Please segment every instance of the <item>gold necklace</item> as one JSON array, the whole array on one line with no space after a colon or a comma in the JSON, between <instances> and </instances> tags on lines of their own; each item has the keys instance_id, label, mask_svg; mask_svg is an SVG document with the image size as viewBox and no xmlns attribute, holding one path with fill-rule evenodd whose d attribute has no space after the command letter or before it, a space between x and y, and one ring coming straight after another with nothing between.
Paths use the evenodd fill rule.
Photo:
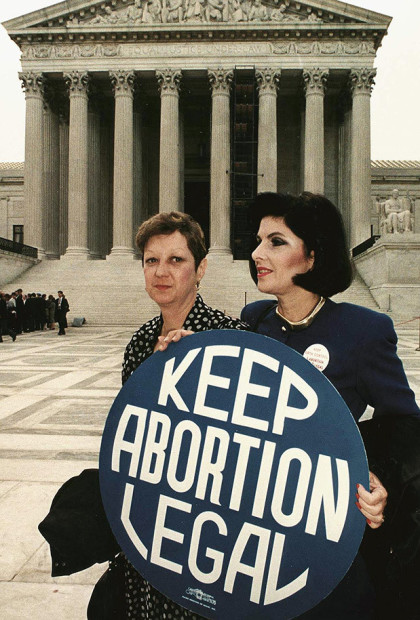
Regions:
<instances>
[{"instance_id":1,"label":"gold necklace","mask_svg":"<svg viewBox=\"0 0 420 620\"><path fill-rule=\"evenodd\" d=\"M279 311L277 305L276 309L276 313L281 319L287 323L291 331L299 331L304 329L310 326L314 319L316 315L321 309L325 303L325 299L321 296L319 301L310 313L306 317L299 321L292 321L284 317Z\"/></svg>"}]
</instances>

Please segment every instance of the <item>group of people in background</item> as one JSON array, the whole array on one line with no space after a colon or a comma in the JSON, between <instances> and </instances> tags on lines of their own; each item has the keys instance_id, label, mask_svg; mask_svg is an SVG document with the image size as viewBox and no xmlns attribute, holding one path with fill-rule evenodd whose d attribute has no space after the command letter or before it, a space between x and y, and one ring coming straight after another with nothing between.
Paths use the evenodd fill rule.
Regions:
<instances>
[{"instance_id":1,"label":"group of people in background","mask_svg":"<svg viewBox=\"0 0 420 620\"><path fill-rule=\"evenodd\" d=\"M65 335L65 329L67 325L66 315L69 310L69 305L63 291L58 291L56 299L52 294L48 295L44 293L33 293L23 294L22 289L18 289L11 293L5 293L0 290L0 342L3 342L3 335L9 335L15 342L17 335L27 332L50 330L55 330L58 323L58 335Z\"/></svg>"}]
</instances>

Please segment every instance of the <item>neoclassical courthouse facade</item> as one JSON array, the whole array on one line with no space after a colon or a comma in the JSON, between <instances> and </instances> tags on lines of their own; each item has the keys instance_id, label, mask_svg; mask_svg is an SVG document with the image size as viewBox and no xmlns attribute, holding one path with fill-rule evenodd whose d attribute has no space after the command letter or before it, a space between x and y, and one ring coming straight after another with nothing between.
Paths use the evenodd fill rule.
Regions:
<instances>
[{"instance_id":1,"label":"neoclassical courthouse facade","mask_svg":"<svg viewBox=\"0 0 420 620\"><path fill-rule=\"evenodd\" d=\"M374 58L392 18L335 0L304 2L265 0L69 0L6 22L5 27L22 52L22 85L26 95L25 200L24 243L38 248L40 258L134 256L133 233L141 221L157 211L184 210L196 217L205 228L211 253L246 258L248 237L246 207L255 192L270 190L323 192L341 207L352 247L371 236L370 97L375 75Z\"/></svg>"}]
</instances>

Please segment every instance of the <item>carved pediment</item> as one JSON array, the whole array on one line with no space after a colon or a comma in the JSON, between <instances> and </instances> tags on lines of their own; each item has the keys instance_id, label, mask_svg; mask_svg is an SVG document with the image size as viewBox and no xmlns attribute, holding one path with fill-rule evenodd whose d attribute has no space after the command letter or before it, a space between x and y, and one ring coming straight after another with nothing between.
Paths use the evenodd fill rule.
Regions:
<instances>
[{"instance_id":1,"label":"carved pediment","mask_svg":"<svg viewBox=\"0 0 420 620\"><path fill-rule=\"evenodd\" d=\"M390 22L389 17L335 0L322 0L307 2L300 2L289 0L106 0L98 1L68 0L6 22L5 28L11 33L62 29L66 31L79 30L93 31L115 29L141 29L157 26L161 29L165 24L169 27L173 25L225 25L234 24L253 25L264 24L276 27L322 25L375 25L386 29Z\"/></svg>"}]
</instances>

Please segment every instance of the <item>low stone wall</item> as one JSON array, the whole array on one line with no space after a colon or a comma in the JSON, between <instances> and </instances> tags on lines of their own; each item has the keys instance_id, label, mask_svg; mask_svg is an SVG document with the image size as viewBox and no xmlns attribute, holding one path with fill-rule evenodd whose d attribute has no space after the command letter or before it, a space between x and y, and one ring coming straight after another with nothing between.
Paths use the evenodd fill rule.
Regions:
<instances>
[{"instance_id":1,"label":"low stone wall","mask_svg":"<svg viewBox=\"0 0 420 620\"><path fill-rule=\"evenodd\" d=\"M365 252L357 256L354 261L357 270L368 287L371 293L381 309L386 312L390 312L400 317L412 318L420 315L420 234L390 234L384 235L370 248Z\"/></svg>"},{"instance_id":2,"label":"low stone wall","mask_svg":"<svg viewBox=\"0 0 420 620\"><path fill-rule=\"evenodd\" d=\"M32 258L24 256L11 252L0 250L0 287L3 287L10 282L12 282L18 278L22 274L34 265L40 262L39 259Z\"/></svg>"}]
</instances>

